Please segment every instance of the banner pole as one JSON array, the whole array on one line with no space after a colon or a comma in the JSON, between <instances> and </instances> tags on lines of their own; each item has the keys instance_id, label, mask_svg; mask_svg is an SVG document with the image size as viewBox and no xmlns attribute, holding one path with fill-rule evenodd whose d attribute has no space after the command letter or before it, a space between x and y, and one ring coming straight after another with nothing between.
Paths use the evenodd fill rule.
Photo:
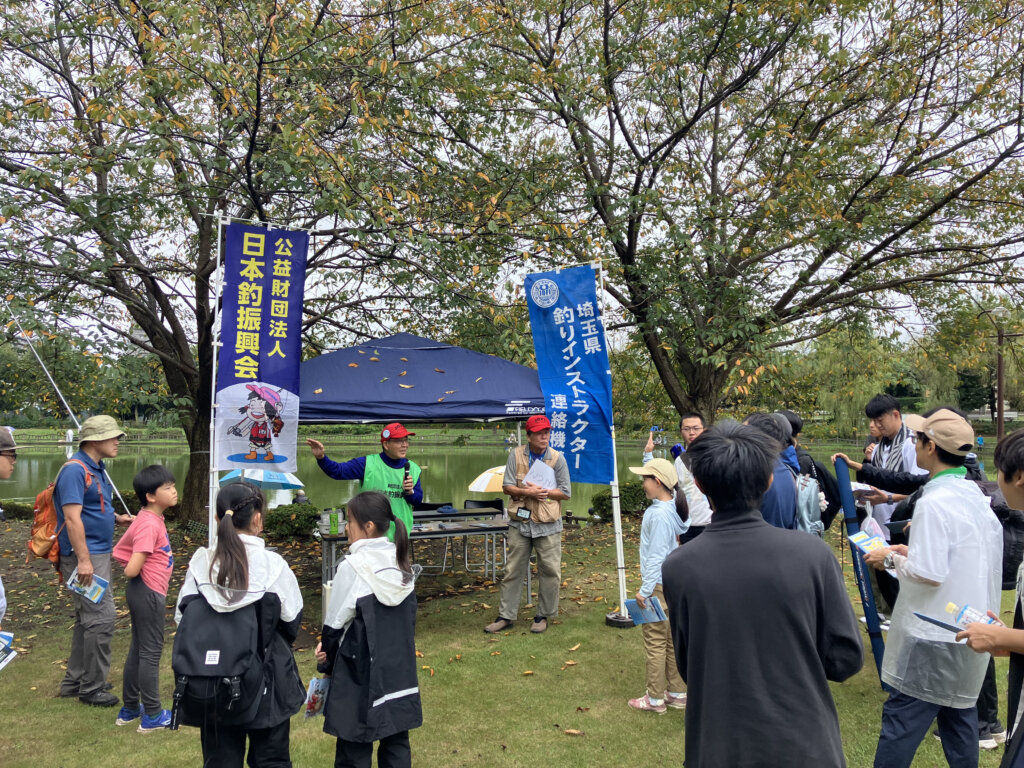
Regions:
<instances>
[{"instance_id":1,"label":"banner pole","mask_svg":"<svg viewBox=\"0 0 1024 768\"><path fill-rule=\"evenodd\" d=\"M211 334L212 352L211 402L209 442L210 454L208 504L208 541L211 548L215 545L217 524L216 515L216 497L218 489L218 473L216 459L216 431L217 387L219 350L221 345L220 304L223 283L221 276L222 246L224 217L220 215L216 220L217 237L215 253L216 264L213 276L213 313Z\"/></svg>"},{"instance_id":2,"label":"banner pole","mask_svg":"<svg viewBox=\"0 0 1024 768\"><path fill-rule=\"evenodd\" d=\"M610 431L612 452L613 478L610 486L616 554L619 599L617 610L606 614L606 625L618 628L627 628L635 626L625 607L627 596L622 523L621 514L615 426L613 409L611 415ZM607 330L604 324L607 306L606 297L604 290L604 271L601 263L597 262L594 266L598 273L599 288L602 307L602 327L605 333L605 343L607 347ZM611 378L610 352L608 376Z\"/></svg>"}]
</instances>

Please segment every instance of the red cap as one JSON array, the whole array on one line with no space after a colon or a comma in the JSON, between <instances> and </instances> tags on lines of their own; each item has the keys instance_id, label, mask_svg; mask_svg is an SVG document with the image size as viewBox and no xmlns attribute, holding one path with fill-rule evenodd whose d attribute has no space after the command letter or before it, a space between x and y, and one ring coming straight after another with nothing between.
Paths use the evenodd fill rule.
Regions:
<instances>
[{"instance_id":1,"label":"red cap","mask_svg":"<svg viewBox=\"0 0 1024 768\"><path fill-rule=\"evenodd\" d=\"M400 423L389 423L384 427L381 433L381 442L392 439L399 439L411 436L415 436L415 433L410 432Z\"/></svg>"},{"instance_id":2,"label":"red cap","mask_svg":"<svg viewBox=\"0 0 1024 768\"><path fill-rule=\"evenodd\" d=\"M526 432L536 432L548 429L551 429L551 424L547 417L543 415L532 415L526 421Z\"/></svg>"}]
</instances>

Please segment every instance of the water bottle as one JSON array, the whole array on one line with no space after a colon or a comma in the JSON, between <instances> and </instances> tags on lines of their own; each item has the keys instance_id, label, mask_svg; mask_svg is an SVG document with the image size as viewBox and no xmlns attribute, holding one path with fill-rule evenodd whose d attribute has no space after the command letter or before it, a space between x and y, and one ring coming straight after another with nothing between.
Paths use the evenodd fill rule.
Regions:
<instances>
[{"instance_id":1,"label":"water bottle","mask_svg":"<svg viewBox=\"0 0 1024 768\"><path fill-rule=\"evenodd\" d=\"M946 607L946 611L950 614L954 616L954 621L958 626L965 627L971 623L977 623L996 624L997 620L990 617L984 612L978 610L968 605L960 606L950 601Z\"/></svg>"}]
</instances>

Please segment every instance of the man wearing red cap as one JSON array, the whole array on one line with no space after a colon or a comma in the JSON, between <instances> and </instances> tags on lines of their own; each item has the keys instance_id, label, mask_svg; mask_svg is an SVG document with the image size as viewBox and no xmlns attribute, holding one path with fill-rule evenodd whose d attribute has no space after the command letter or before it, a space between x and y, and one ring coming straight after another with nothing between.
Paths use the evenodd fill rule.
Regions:
<instances>
[{"instance_id":1,"label":"man wearing red cap","mask_svg":"<svg viewBox=\"0 0 1024 768\"><path fill-rule=\"evenodd\" d=\"M421 468L407 457L410 436L416 436L399 423L389 423L382 429L381 436L382 451L378 454L359 457L343 463L333 461L327 457L322 443L312 439L306 439L321 470L330 477L337 480L358 480L363 490L374 490L382 492L389 498L394 515L405 523L407 531L411 533L413 522L413 506L422 500L423 493L420 481ZM393 523L387 537L393 541L394 529Z\"/></svg>"},{"instance_id":2,"label":"man wearing red cap","mask_svg":"<svg viewBox=\"0 0 1024 768\"><path fill-rule=\"evenodd\" d=\"M562 454L549 447L551 424L545 415L534 415L526 420L527 445L518 447L510 453L503 480L503 492L510 496L507 562L500 592L499 617L485 628L485 632L496 633L511 627L517 617L523 583L532 549L537 555L539 581L537 611L530 632L541 633L547 629L548 619L558 614L561 554L561 502L570 498L570 477L566 461ZM554 487L548 488L524 480L536 461L543 462L554 471Z\"/></svg>"}]
</instances>

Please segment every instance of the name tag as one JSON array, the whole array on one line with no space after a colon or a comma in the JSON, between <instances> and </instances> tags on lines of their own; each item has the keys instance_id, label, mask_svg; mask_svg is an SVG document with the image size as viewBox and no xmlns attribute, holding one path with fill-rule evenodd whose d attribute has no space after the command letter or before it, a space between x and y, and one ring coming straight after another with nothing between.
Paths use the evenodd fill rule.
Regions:
<instances>
[{"instance_id":1,"label":"name tag","mask_svg":"<svg viewBox=\"0 0 1024 768\"><path fill-rule=\"evenodd\" d=\"M521 520L529 520L531 516L530 510L524 507L520 507L516 513L516 517Z\"/></svg>"}]
</instances>

